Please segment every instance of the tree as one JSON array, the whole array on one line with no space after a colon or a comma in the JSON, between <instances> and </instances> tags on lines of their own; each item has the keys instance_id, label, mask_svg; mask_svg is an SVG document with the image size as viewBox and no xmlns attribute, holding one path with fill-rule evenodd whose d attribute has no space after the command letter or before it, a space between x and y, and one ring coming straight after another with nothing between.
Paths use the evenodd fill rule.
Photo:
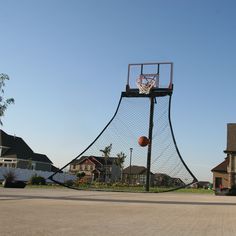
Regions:
<instances>
[{"instance_id":1,"label":"tree","mask_svg":"<svg viewBox=\"0 0 236 236\"><path fill-rule=\"evenodd\" d=\"M121 172L121 181L122 179L122 173L123 171L125 158L128 157L124 154L126 153L121 152L117 154L117 158L115 160L115 164L120 168Z\"/></svg>"},{"instance_id":2,"label":"tree","mask_svg":"<svg viewBox=\"0 0 236 236\"><path fill-rule=\"evenodd\" d=\"M112 144L111 144L107 146L102 150L99 151L102 152L102 156L104 157L105 163L105 182L107 179L107 162L110 156L111 151L112 147Z\"/></svg>"},{"instance_id":3,"label":"tree","mask_svg":"<svg viewBox=\"0 0 236 236\"><path fill-rule=\"evenodd\" d=\"M123 169L124 165L125 158L128 157L122 152L121 152L117 154L117 158L115 159L115 163L119 168Z\"/></svg>"},{"instance_id":4,"label":"tree","mask_svg":"<svg viewBox=\"0 0 236 236\"><path fill-rule=\"evenodd\" d=\"M81 179L86 175L85 172L78 172L76 175L76 177L80 180Z\"/></svg>"},{"instance_id":5,"label":"tree","mask_svg":"<svg viewBox=\"0 0 236 236\"><path fill-rule=\"evenodd\" d=\"M4 97L4 93L5 81L8 80L9 80L9 76L5 74L1 73L0 74L0 125L3 125L1 118L2 117L3 117L8 106L8 105L13 104L14 104L14 99L12 98L5 99Z\"/></svg>"}]
</instances>

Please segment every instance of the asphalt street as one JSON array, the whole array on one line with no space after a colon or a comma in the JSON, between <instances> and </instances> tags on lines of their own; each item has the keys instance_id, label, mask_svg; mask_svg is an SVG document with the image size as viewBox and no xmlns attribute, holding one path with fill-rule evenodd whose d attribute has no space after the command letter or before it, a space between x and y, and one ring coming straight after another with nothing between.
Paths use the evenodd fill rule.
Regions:
<instances>
[{"instance_id":1,"label":"asphalt street","mask_svg":"<svg viewBox=\"0 0 236 236\"><path fill-rule=\"evenodd\" d=\"M217 196L206 194L172 193L163 193L159 194L149 193L129 193L113 192L79 191L61 188L59 189L12 189L0 188L0 236L27 236L76 235L91 236L96 235L100 236L107 235L128 235L167 236L171 235L192 236L203 236L208 235L221 236L236 235L236 197Z\"/></svg>"}]
</instances>

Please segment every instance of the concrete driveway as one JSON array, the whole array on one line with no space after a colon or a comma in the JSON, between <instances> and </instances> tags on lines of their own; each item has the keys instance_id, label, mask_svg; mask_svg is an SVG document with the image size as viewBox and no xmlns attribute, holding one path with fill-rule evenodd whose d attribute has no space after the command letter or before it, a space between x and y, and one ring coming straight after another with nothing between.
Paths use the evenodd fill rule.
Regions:
<instances>
[{"instance_id":1,"label":"concrete driveway","mask_svg":"<svg viewBox=\"0 0 236 236\"><path fill-rule=\"evenodd\" d=\"M158 194L148 193L125 193L78 191L66 189L8 189L0 188L0 236L6 236L17 235L21 236L72 235L91 236L96 235L100 236L107 235L136 235L158 236L164 235L199 236L208 235L221 236L236 235L236 197L232 197L208 195L201 194L167 193Z\"/></svg>"}]
</instances>

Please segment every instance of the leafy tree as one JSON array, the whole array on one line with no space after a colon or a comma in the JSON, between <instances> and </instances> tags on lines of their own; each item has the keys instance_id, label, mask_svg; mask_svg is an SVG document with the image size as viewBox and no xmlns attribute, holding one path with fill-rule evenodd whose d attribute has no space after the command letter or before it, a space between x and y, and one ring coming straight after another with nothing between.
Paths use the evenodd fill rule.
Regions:
<instances>
[{"instance_id":1,"label":"leafy tree","mask_svg":"<svg viewBox=\"0 0 236 236\"><path fill-rule=\"evenodd\" d=\"M4 97L4 93L5 81L8 80L9 80L9 76L5 74L1 73L0 74L0 125L3 125L1 118L2 117L3 117L8 106L8 105L13 104L14 104L14 99L12 98L5 99Z\"/></svg>"},{"instance_id":2,"label":"leafy tree","mask_svg":"<svg viewBox=\"0 0 236 236\"><path fill-rule=\"evenodd\" d=\"M121 180L122 178L122 170L123 172L125 158L128 157L124 154L126 153L121 152L117 154L117 158L115 160L115 164L120 168L121 172Z\"/></svg>"},{"instance_id":3,"label":"leafy tree","mask_svg":"<svg viewBox=\"0 0 236 236\"><path fill-rule=\"evenodd\" d=\"M86 175L85 172L78 172L76 175L78 179L80 179L84 177Z\"/></svg>"},{"instance_id":4,"label":"leafy tree","mask_svg":"<svg viewBox=\"0 0 236 236\"><path fill-rule=\"evenodd\" d=\"M102 156L104 157L105 163L105 182L107 179L107 162L110 156L111 151L112 147L112 144L111 144L107 146L102 150L99 151L102 152Z\"/></svg>"},{"instance_id":5,"label":"leafy tree","mask_svg":"<svg viewBox=\"0 0 236 236\"><path fill-rule=\"evenodd\" d=\"M115 160L115 164L122 169L123 169L124 165L125 158L128 157L124 154L126 153L121 152L117 154L117 158Z\"/></svg>"}]
</instances>

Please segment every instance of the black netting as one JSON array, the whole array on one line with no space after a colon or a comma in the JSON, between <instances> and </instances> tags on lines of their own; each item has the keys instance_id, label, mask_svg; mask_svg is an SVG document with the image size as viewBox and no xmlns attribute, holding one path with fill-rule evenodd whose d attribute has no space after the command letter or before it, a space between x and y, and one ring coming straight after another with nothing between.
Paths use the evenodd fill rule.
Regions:
<instances>
[{"instance_id":1,"label":"black netting","mask_svg":"<svg viewBox=\"0 0 236 236\"><path fill-rule=\"evenodd\" d=\"M59 172L52 176L51 179L66 186L79 189L100 189L126 191L144 191L147 186L146 180L149 173L149 190L155 192L168 191L187 186L197 180L185 164L181 157L177 148L172 130L170 119L170 112L171 96L169 96L156 97L155 101L153 119L153 131L151 155L151 164L150 173L147 169L147 155L148 147L140 147L137 140L141 136L148 136L149 132L150 104L150 98L146 97L121 97L116 113L106 127L89 147L60 171L64 171L67 168L74 176L69 180L59 180ZM110 153L106 152L110 147Z\"/></svg>"}]
</instances>

